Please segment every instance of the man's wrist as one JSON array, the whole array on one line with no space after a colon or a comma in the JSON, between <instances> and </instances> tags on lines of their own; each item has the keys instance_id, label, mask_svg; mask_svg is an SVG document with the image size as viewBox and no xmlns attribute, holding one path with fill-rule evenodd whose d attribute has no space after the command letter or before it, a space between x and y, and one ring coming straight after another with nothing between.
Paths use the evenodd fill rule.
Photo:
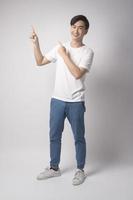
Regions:
<instances>
[{"instance_id":1,"label":"man's wrist","mask_svg":"<svg viewBox=\"0 0 133 200\"><path fill-rule=\"evenodd\" d=\"M35 44L33 45L35 49L38 49L39 48L39 44Z\"/></svg>"},{"instance_id":2,"label":"man's wrist","mask_svg":"<svg viewBox=\"0 0 133 200\"><path fill-rule=\"evenodd\" d=\"M67 53L64 53L62 56L64 60L67 60L69 57Z\"/></svg>"}]
</instances>

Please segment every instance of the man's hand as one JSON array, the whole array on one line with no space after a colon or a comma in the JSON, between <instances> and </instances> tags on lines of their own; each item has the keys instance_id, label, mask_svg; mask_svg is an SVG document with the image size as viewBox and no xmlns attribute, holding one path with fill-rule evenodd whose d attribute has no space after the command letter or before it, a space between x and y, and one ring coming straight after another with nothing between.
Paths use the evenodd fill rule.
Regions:
<instances>
[{"instance_id":1,"label":"man's hand","mask_svg":"<svg viewBox=\"0 0 133 200\"><path fill-rule=\"evenodd\" d=\"M37 46L39 44L38 37L33 26L32 27L32 32L30 38L34 46Z\"/></svg>"},{"instance_id":2,"label":"man's hand","mask_svg":"<svg viewBox=\"0 0 133 200\"><path fill-rule=\"evenodd\" d=\"M68 52L67 54L66 49L61 42L58 42L60 46L58 50L59 55L63 58L64 58L64 56L68 55Z\"/></svg>"}]
</instances>

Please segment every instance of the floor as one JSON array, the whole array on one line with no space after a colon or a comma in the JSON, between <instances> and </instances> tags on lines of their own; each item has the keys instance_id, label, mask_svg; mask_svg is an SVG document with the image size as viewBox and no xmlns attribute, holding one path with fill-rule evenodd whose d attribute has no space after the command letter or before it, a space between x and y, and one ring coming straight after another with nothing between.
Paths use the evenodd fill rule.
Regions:
<instances>
[{"instance_id":1,"label":"floor","mask_svg":"<svg viewBox=\"0 0 133 200\"><path fill-rule=\"evenodd\" d=\"M43 170L45 160L42 161L42 154L39 152L17 152L11 151L0 154L0 199L3 200L51 200L66 200L70 199L87 200L133 200L133 166L116 165L105 167L101 167L97 164L91 163L86 167L86 171L88 175L85 181L82 185L78 186L72 186L72 180L75 170L75 169L64 162L61 168L62 172L62 176L41 181L36 180L37 174Z\"/></svg>"}]
</instances>

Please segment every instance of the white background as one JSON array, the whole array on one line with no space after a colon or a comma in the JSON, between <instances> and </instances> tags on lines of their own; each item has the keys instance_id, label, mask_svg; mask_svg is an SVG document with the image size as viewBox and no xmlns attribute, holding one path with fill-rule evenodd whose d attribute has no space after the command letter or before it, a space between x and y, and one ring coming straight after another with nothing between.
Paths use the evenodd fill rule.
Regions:
<instances>
[{"instance_id":1,"label":"white background","mask_svg":"<svg viewBox=\"0 0 133 200\"><path fill-rule=\"evenodd\" d=\"M132 57L133 53L133 36L132 20L133 16L132 12L133 2L130 0L96 0L92 1L84 0L75 1L53 0L42 0L34 1L28 0L14 1L1 0L0 3L0 123L0 189L1 187L0 197L2 200L15 199L37 200L45 199L49 200L58 199L81 199L85 200L89 199L93 200L98 199L132 199L133 195L131 187L133 183L133 173L132 169L133 157L133 136L132 132L133 128L133 95L132 91L133 79ZM38 35L42 52L44 53L50 50L59 40L63 42L70 40L69 23L72 17L78 14L86 15L90 22L90 29L84 41L95 52L94 61L91 70L86 79L86 111L85 115L86 129L87 152L86 169L89 175L84 184L78 187L74 188L71 183L76 165L74 143L72 132L68 121L66 120L63 134L61 162L62 177L42 182L36 182L36 176L49 162L49 108L50 100L54 85L55 73L55 64L50 64L41 68L36 66L31 42L29 38L31 33L31 25L34 25Z\"/></svg>"}]
</instances>

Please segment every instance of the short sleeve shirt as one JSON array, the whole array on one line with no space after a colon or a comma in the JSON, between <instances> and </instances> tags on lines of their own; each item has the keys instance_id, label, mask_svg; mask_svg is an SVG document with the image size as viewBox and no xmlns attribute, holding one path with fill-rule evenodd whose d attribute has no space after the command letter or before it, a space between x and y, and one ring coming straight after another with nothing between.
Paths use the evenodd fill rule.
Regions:
<instances>
[{"instance_id":1,"label":"short sleeve shirt","mask_svg":"<svg viewBox=\"0 0 133 200\"><path fill-rule=\"evenodd\" d=\"M80 79L76 79L72 74L65 63L64 62L63 58L59 55L58 51L59 45L56 45L52 50L45 54L45 57L50 61L54 63L56 63L56 73L54 90L52 96L54 98L68 102L75 102L84 101L85 99L85 87L84 80L85 82L86 72ZM80 68L85 68L89 73L92 63L94 54L93 50L85 45L81 47L77 48L75 48L71 47L70 42L66 42L68 43L64 43L63 45L66 49L75 65Z\"/></svg>"}]
</instances>

